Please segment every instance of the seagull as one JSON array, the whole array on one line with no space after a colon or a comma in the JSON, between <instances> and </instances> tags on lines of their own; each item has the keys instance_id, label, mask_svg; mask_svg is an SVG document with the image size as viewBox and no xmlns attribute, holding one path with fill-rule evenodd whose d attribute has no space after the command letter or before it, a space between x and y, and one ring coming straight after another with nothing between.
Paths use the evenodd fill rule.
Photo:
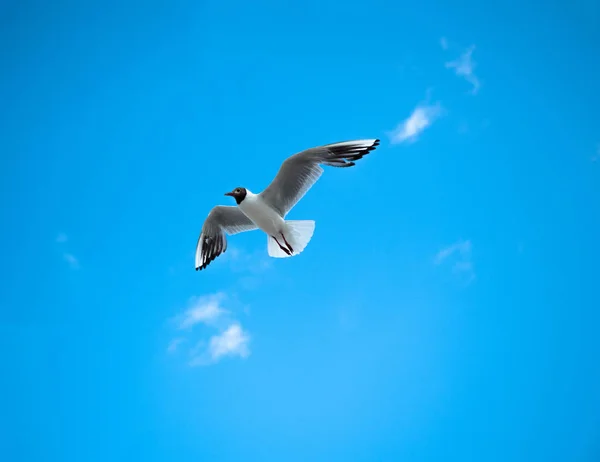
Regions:
<instances>
[{"instance_id":1,"label":"seagull","mask_svg":"<svg viewBox=\"0 0 600 462\"><path fill-rule=\"evenodd\" d=\"M290 211L317 181L324 171L320 165L343 168L355 166L355 162L379 146L380 139L362 139L329 144L304 150L289 157L282 164L276 176L267 188L260 193L255 194L245 187L238 187L224 194L235 199L236 206L216 206L211 210L202 227L197 243L195 257L195 271L204 269L216 258L227 250L226 236L259 229L267 234L267 248L269 256L275 258L285 258L298 255L303 251L313 236L315 225L314 220L284 220Z\"/></svg>"}]
</instances>

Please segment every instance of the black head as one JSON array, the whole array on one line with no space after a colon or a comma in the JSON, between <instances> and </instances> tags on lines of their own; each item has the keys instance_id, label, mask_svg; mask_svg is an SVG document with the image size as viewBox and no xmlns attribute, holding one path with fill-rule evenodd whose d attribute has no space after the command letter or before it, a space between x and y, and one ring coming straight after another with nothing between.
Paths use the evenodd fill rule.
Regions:
<instances>
[{"instance_id":1,"label":"black head","mask_svg":"<svg viewBox=\"0 0 600 462\"><path fill-rule=\"evenodd\" d=\"M241 187L237 187L232 191L224 194L227 196L230 196L235 198L237 204L239 205L245 198L247 194L247 190L245 188Z\"/></svg>"}]
</instances>

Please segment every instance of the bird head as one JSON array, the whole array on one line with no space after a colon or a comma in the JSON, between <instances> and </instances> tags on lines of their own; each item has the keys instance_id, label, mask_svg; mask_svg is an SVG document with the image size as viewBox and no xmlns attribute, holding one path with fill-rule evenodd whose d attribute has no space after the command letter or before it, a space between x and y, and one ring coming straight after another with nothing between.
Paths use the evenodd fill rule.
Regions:
<instances>
[{"instance_id":1,"label":"bird head","mask_svg":"<svg viewBox=\"0 0 600 462\"><path fill-rule=\"evenodd\" d=\"M233 197L238 205L244 200L247 194L247 190L242 187L238 187L233 190L224 194L227 196L229 196Z\"/></svg>"}]
</instances>

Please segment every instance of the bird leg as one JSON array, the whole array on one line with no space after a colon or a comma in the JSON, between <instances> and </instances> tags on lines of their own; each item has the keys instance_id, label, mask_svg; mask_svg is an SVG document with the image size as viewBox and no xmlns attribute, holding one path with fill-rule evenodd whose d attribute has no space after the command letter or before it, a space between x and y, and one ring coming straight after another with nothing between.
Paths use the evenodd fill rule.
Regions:
<instances>
[{"instance_id":1,"label":"bird leg","mask_svg":"<svg viewBox=\"0 0 600 462\"><path fill-rule=\"evenodd\" d=\"M286 245L291 253L293 253L293 249L289 243L287 241L283 233L280 233Z\"/></svg>"},{"instance_id":2,"label":"bird leg","mask_svg":"<svg viewBox=\"0 0 600 462\"><path fill-rule=\"evenodd\" d=\"M288 255L291 255L290 251L286 248L280 244L276 237L272 236L270 236L274 239L281 249L282 250Z\"/></svg>"}]
</instances>

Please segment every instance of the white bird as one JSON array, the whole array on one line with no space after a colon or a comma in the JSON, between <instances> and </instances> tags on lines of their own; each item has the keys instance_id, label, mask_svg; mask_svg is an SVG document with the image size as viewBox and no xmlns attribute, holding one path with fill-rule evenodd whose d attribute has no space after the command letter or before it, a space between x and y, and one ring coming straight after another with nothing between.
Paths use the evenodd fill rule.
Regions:
<instances>
[{"instance_id":1,"label":"white bird","mask_svg":"<svg viewBox=\"0 0 600 462\"><path fill-rule=\"evenodd\" d=\"M315 225L313 220L285 220L285 216L316 182L323 173L322 165L337 167L350 167L380 144L378 139L365 139L334 143L308 149L291 156L285 160L276 176L268 187L259 194L254 194L248 188L239 187L225 194L234 198L238 206L215 206L210 212L203 225L197 244L195 258L195 270L205 269L213 260L226 251L227 243L225 234L232 235L242 232L259 229L267 234L269 256L276 258L283 258L297 255L303 251L313 236Z\"/></svg>"}]
</instances>

